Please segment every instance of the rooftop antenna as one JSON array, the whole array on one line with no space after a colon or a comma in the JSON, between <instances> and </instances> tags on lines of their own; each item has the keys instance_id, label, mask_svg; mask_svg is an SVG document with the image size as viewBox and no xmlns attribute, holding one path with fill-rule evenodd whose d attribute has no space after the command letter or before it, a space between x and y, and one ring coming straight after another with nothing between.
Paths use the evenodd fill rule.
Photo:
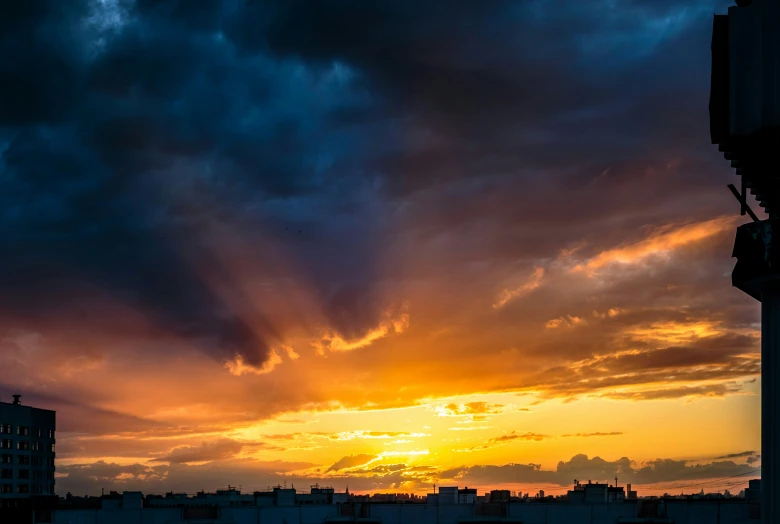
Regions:
<instances>
[{"instance_id":1,"label":"rooftop antenna","mask_svg":"<svg viewBox=\"0 0 780 524\"><path fill-rule=\"evenodd\" d=\"M618 478L616 474L614 481L615 479L615 486L617 489L618 485Z\"/></svg>"}]
</instances>

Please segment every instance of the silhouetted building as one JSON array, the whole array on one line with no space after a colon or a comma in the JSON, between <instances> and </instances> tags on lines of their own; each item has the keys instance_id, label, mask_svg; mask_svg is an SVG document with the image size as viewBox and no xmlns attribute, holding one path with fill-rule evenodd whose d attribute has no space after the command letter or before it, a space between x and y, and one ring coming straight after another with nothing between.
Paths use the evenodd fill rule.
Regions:
<instances>
[{"instance_id":1,"label":"silhouetted building","mask_svg":"<svg viewBox=\"0 0 780 524\"><path fill-rule=\"evenodd\" d=\"M710 101L710 138L740 177L740 188L728 185L740 203L740 215L748 214L753 221L738 227L732 256L738 258L732 274L732 284L761 303L762 310L761 337L761 428L762 524L777 524L780 519L780 420L777 416L780 405L780 272L780 251L777 240L780 229L780 188L776 174L780 166L777 145L780 134L780 32L776 31L780 20L780 3L774 0L737 0L737 5L729 7L728 14L714 16L712 38L712 67ZM762 220L752 211L746 200L751 192L770 219Z\"/></svg>"},{"instance_id":2,"label":"silhouetted building","mask_svg":"<svg viewBox=\"0 0 780 524\"><path fill-rule=\"evenodd\" d=\"M30 522L59 524L86 523L119 523L128 524L214 522L254 524L288 524L292 523L325 524L337 522L354 522L392 524L457 524L465 522L499 523L612 524L623 522L649 522L681 524L757 524L759 504L735 497L704 499L667 497L610 503L601 502L601 507L590 508L566 503L562 497L512 497L506 502L490 502L463 504L456 500L431 506L431 494L426 505L422 498L406 494L353 495L344 492L348 502L337 504L334 491L334 502L329 504L301 502L311 495L322 495L321 488L313 487L314 493L300 493L279 487L272 491L258 492L248 496L235 489L221 490L216 493L199 493L194 496L183 494L147 495L143 501L139 492L112 492L99 498L100 504L95 504L96 497L78 498L67 496L50 512L49 519L10 519L0 511L0 523ZM585 484L569 493L609 493L612 486L605 484ZM456 487L442 490L447 497L462 490Z\"/></svg>"},{"instance_id":3,"label":"silhouetted building","mask_svg":"<svg viewBox=\"0 0 780 524\"><path fill-rule=\"evenodd\" d=\"M464 489L458 489L458 504L472 504L476 502L477 493L477 489L465 487Z\"/></svg>"},{"instance_id":4,"label":"silhouetted building","mask_svg":"<svg viewBox=\"0 0 780 524\"><path fill-rule=\"evenodd\" d=\"M490 502L495 502L506 501L508 502L510 500L511 494L509 490L491 490L489 498Z\"/></svg>"},{"instance_id":5,"label":"silhouetted building","mask_svg":"<svg viewBox=\"0 0 780 524\"><path fill-rule=\"evenodd\" d=\"M761 497L761 479L754 479L749 481L749 485L744 494L746 500L753 501L759 501Z\"/></svg>"},{"instance_id":6,"label":"silhouetted building","mask_svg":"<svg viewBox=\"0 0 780 524\"><path fill-rule=\"evenodd\" d=\"M440 487L438 494L438 505L454 504L458 504L458 487L457 486L453 487Z\"/></svg>"},{"instance_id":7,"label":"silhouetted building","mask_svg":"<svg viewBox=\"0 0 780 524\"><path fill-rule=\"evenodd\" d=\"M621 503L626 499L624 488L607 484L587 482L589 483L583 484L576 480L573 489L568 492L567 498L570 503L581 504ZM635 499L637 492L633 492Z\"/></svg>"},{"instance_id":8,"label":"silhouetted building","mask_svg":"<svg viewBox=\"0 0 780 524\"><path fill-rule=\"evenodd\" d=\"M21 405L20 395L13 395L13 403L0 402L0 500L25 499L35 496L54 495L55 447L56 411Z\"/></svg>"}]
</instances>

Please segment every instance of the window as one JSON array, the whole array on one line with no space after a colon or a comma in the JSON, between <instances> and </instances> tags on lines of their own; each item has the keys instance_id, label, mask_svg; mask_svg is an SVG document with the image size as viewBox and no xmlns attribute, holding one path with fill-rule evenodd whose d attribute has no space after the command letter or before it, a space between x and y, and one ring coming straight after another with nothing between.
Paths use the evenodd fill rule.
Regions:
<instances>
[{"instance_id":1,"label":"window","mask_svg":"<svg viewBox=\"0 0 780 524\"><path fill-rule=\"evenodd\" d=\"M42 477L43 479L43 472L40 470L33 470L32 473L32 478L35 480L40 480Z\"/></svg>"},{"instance_id":2,"label":"window","mask_svg":"<svg viewBox=\"0 0 780 524\"><path fill-rule=\"evenodd\" d=\"M29 427L25 426L17 426L17 435L25 436L29 436Z\"/></svg>"},{"instance_id":3,"label":"window","mask_svg":"<svg viewBox=\"0 0 780 524\"><path fill-rule=\"evenodd\" d=\"M12 479L13 477L13 470L9 468L5 468L1 470L0 471L0 478L7 479Z\"/></svg>"},{"instance_id":4,"label":"window","mask_svg":"<svg viewBox=\"0 0 780 524\"><path fill-rule=\"evenodd\" d=\"M12 484L4 483L6 484L0 484L0 493L7 494L9 494L13 492L12 488Z\"/></svg>"},{"instance_id":5,"label":"window","mask_svg":"<svg viewBox=\"0 0 780 524\"><path fill-rule=\"evenodd\" d=\"M40 438L43 436L43 432L41 428L35 428L33 431L33 436Z\"/></svg>"},{"instance_id":6,"label":"window","mask_svg":"<svg viewBox=\"0 0 780 524\"><path fill-rule=\"evenodd\" d=\"M17 463L21 465L29 465L30 463L30 457L27 455L18 455L17 458Z\"/></svg>"},{"instance_id":7,"label":"window","mask_svg":"<svg viewBox=\"0 0 780 524\"><path fill-rule=\"evenodd\" d=\"M52 458L47 458L47 466L53 468L54 466L54 459Z\"/></svg>"},{"instance_id":8,"label":"window","mask_svg":"<svg viewBox=\"0 0 780 524\"><path fill-rule=\"evenodd\" d=\"M32 445L32 451L41 451L41 446L40 442L33 442Z\"/></svg>"},{"instance_id":9,"label":"window","mask_svg":"<svg viewBox=\"0 0 780 524\"><path fill-rule=\"evenodd\" d=\"M29 450L30 446L30 442L28 441L22 441L20 439L17 443L16 449L19 450Z\"/></svg>"},{"instance_id":10,"label":"window","mask_svg":"<svg viewBox=\"0 0 780 524\"><path fill-rule=\"evenodd\" d=\"M34 456L32 457L31 458L31 464L34 466L42 466L43 460L42 462L42 457L38 456Z\"/></svg>"},{"instance_id":11,"label":"window","mask_svg":"<svg viewBox=\"0 0 780 524\"><path fill-rule=\"evenodd\" d=\"M53 453L55 452L55 444L51 444L51 447L50 452Z\"/></svg>"},{"instance_id":12,"label":"window","mask_svg":"<svg viewBox=\"0 0 780 524\"><path fill-rule=\"evenodd\" d=\"M49 429L48 432L49 439L53 439L54 437L54 431L53 429Z\"/></svg>"},{"instance_id":13,"label":"window","mask_svg":"<svg viewBox=\"0 0 780 524\"><path fill-rule=\"evenodd\" d=\"M0 434L11 434L12 432L12 425L10 424L6 424L2 423L4 424L0 424Z\"/></svg>"},{"instance_id":14,"label":"window","mask_svg":"<svg viewBox=\"0 0 780 524\"><path fill-rule=\"evenodd\" d=\"M21 494L24 494L29 493L29 485L23 484L19 484L21 485L17 485L17 492Z\"/></svg>"},{"instance_id":15,"label":"window","mask_svg":"<svg viewBox=\"0 0 780 524\"><path fill-rule=\"evenodd\" d=\"M4 439L0 440L0 448L5 449L12 449L13 447L13 441L10 439Z\"/></svg>"},{"instance_id":16,"label":"window","mask_svg":"<svg viewBox=\"0 0 780 524\"><path fill-rule=\"evenodd\" d=\"M3 454L0 458L0 463L5 464L12 464L13 462L13 455L7 454Z\"/></svg>"},{"instance_id":17,"label":"window","mask_svg":"<svg viewBox=\"0 0 780 524\"><path fill-rule=\"evenodd\" d=\"M29 470L25 469L19 469L21 470L17 470L18 477L16 478L23 479L29 479Z\"/></svg>"},{"instance_id":18,"label":"window","mask_svg":"<svg viewBox=\"0 0 780 524\"><path fill-rule=\"evenodd\" d=\"M50 484L49 485L49 493L54 494L54 484L52 483Z\"/></svg>"},{"instance_id":19,"label":"window","mask_svg":"<svg viewBox=\"0 0 780 524\"><path fill-rule=\"evenodd\" d=\"M42 486L39 484L33 484L32 487L32 493L35 494L40 494L44 491L42 491Z\"/></svg>"}]
</instances>

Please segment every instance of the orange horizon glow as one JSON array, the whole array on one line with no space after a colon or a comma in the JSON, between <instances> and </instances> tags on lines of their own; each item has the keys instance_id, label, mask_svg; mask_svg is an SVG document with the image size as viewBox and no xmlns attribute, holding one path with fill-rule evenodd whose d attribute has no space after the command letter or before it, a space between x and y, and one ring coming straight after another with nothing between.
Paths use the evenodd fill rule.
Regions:
<instances>
[{"instance_id":1,"label":"orange horizon glow","mask_svg":"<svg viewBox=\"0 0 780 524\"><path fill-rule=\"evenodd\" d=\"M591 481L614 482L605 472L628 467L598 464L629 460L631 470L617 475L648 496L700 483L707 487L738 486L754 476L733 479L721 486L708 471L740 474L757 468L759 447L758 414L758 333L753 329L731 326L726 318L676 304L650 310L641 303L589 301L595 273L617 259L607 278L620 284L620 272L657 271L721 233L731 221L717 219L651 231L633 247L606 249L591 259L580 249L566 254L564 267L557 260L518 274L519 284L492 300L473 298L484 310L465 318L453 307L450 325L424 313L456 305L427 290L404 286L403 308L390 309L362 336L350 338L326 326L311 292L295 283L275 310L263 309L262 288L231 291L254 264L246 253L235 257L221 246L221 271L232 278L203 278L219 288L251 326L259 311L279 325L292 327L268 352L262 365L250 364L240 352L220 362L190 347L179 337L150 329L141 313L114 304L112 322L121 321L128 329L156 334L149 341L166 349L150 360L99 352L79 366L66 361L36 376L49 388L66 386L75 396L100 400L60 408L60 423L67 427L58 434L59 486L96 468L114 468L100 483L151 490L179 484L173 473L201 471L272 482L315 482L348 485L353 493L424 492L428 486L445 484L536 493L540 488L551 494L566 492L572 480L592 472ZM533 312L560 285L570 295L579 288L587 300L548 304ZM107 427L96 432L78 431L79 419L98 409ZM62 349L40 338L17 342L38 355ZM513 307L510 317L521 319L483 332L480 328ZM302 330L282 317L293 308L309 319ZM500 339L523 332L527 347L503 345ZM658 460L675 462L677 470L664 477ZM583 340L593 340L592 350L568 351ZM512 464L525 465L511 482ZM15 352L16 366L24 366L24 353ZM272 271L287 272L291 266L279 263ZM726 340L748 345L737 351ZM599 289L618 285L602 279Z\"/></svg>"}]
</instances>

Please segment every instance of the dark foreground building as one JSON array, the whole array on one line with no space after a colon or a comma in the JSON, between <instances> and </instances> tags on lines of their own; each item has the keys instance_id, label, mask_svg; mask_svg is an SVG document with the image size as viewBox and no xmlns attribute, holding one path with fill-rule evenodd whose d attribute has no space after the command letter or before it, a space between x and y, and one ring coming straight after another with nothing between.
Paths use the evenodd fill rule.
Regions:
<instances>
[{"instance_id":1,"label":"dark foreground building","mask_svg":"<svg viewBox=\"0 0 780 524\"><path fill-rule=\"evenodd\" d=\"M13 395L13 402L0 402L0 523L46 521L57 501L54 491L56 413L54 411L22 405L19 395ZM35 513L39 514L42 519L35 519Z\"/></svg>"}]
</instances>

